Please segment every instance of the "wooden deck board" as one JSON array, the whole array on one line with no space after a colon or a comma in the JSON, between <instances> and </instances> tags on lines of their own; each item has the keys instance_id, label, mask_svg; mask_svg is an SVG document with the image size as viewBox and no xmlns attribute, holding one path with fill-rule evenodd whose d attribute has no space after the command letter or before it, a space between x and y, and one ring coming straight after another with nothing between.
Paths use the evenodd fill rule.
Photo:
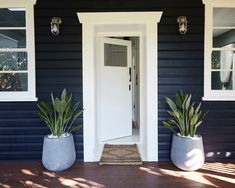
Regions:
<instances>
[{"instance_id":1,"label":"wooden deck board","mask_svg":"<svg viewBox=\"0 0 235 188\"><path fill-rule=\"evenodd\" d=\"M7 188L19 188L24 187L43 188L47 187L52 188L101 188L105 187L110 188L185 188L207 188L214 187L235 188L235 163L206 163L201 170L194 172L185 172L178 169L169 163L145 163L139 166L99 166L98 163L77 163L70 169L64 172L55 173L47 171L40 163L33 163L29 162L25 163L2 163L0 165L0 187Z\"/></svg>"}]
</instances>

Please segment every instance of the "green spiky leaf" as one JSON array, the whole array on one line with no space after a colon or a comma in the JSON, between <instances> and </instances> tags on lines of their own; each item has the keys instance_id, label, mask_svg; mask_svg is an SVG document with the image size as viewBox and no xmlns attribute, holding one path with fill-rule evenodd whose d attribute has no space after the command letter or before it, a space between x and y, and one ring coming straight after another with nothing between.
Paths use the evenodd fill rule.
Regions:
<instances>
[{"instance_id":1,"label":"green spiky leaf","mask_svg":"<svg viewBox=\"0 0 235 188\"><path fill-rule=\"evenodd\" d=\"M170 116L174 118L166 122L163 122L163 125L173 131L173 126L177 126L179 130L181 135L188 136L188 135L193 136L196 134L196 129L197 131L198 126L200 126L202 122L202 119L206 116L208 112L204 113L202 113L201 108L201 103L200 103L194 108L195 103L191 101L192 97L192 95L190 94L184 93L180 90L176 95L174 100L168 97L165 97L167 103L171 111L167 111Z\"/></svg>"},{"instance_id":2,"label":"green spiky leaf","mask_svg":"<svg viewBox=\"0 0 235 188\"><path fill-rule=\"evenodd\" d=\"M38 115L50 130L52 134L59 137L63 134L68 133L70 133L74 131L78 131L81 127L83 125L80 125L74 126L74 124L78 118L82 115L83 109L77 112L77 110L79 106L79 102L75 103L75 105L73 105L72 100L72 94L69 94L65 88L61 93L60 98L58 97L54 97L53 93L51 93L51 104L43 100L39 102L38 107L40 111L39 111Z\"/></svg>"}]
</instances>

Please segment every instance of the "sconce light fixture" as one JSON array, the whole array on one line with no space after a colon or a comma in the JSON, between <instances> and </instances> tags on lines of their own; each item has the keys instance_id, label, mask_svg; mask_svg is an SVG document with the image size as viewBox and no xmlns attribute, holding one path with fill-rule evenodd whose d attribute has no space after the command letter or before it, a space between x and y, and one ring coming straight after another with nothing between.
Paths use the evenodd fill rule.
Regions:
<instances>
[{"instance_id":1,"label":"sconce light fixture","mask_svg":"<svg viewBox=\"0 0 235 188\"><path fill-rule=\"evenodd\" d=\"M59 25L63 23L62 22L61 18L57 17L53 17L51 21L51 31L53 35L58 35L59 33Z\"/></svg>"},{"instance_id":2,"label":"sconce light fixture","mask_svg":"<svg viewBox=\"0 0 235 188\"><path fill-rule=\"evenodd\" d=\"M188 21L186 16L179 16L177 19L177 21L179 25L179 33L182 34L186 34L187 32L187 27Z\"/></svg>"}]
</instances>

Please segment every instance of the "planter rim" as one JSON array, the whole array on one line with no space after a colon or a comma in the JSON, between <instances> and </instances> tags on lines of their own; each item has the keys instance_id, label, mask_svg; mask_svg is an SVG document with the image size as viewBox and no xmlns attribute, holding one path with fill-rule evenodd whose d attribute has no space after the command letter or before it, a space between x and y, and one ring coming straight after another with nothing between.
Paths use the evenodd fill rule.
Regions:
<instances>
[{"instance_id":1,"label":"planter rim","mask_svg":"<svg viewBox=\"0 0 235 188\"><path fill-rule=\"evenodd\" d=\"M63 137L48 137L52 134L48 134L44 136L44 138L49 139L65 139L72 136L72 133L67 133L69 134Z\"/></svg>"},{"instance_id":2,"label":"planter rim","mask_svg":"<svg viewBox=\"0 0 235 188\"><path fill-rule=\"evenodd\" d=\"M202 139L202 136L198 134L199 135L195 135L195 137L187 136L181 136L180 133L176 133L178 134L174 133L174 135L180 138L185 139L195 140L199 140Z\"/></svg>"}]
</instances>

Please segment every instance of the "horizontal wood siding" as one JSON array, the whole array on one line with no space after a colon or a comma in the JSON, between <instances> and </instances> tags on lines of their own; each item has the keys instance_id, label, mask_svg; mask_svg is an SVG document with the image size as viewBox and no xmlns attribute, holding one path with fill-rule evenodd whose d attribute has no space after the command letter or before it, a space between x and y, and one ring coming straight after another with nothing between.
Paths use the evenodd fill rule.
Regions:
<instances>
[{"instance_id":1,"label":"horizontal wood siding","mask_svg":"<svg viewBox=\"0 0 235 188\"><path fill-rule=\"evenodd\" d=\"M53 6L50 5L46 8L40 8L40 0L35 7L35 28L36 50L36 79L37 85L36 87L38 100L45 99L49 100L50 94L52 92L56 95L60 93L63 88L67 88L69 92L73 92L74 100L82 102L82 58L81 51L82 47L81 40L81 26L78 21L75 10L65 9L57 10L56 5L57 0ZM32 160L41 160L43 139L44 135L49 134L48 129L38 117L37 112L38 114L37 102L21 102L19 103L0 103L0 160L4 161L9 160L23 160L27 161ZM50 26L51 18L55 16L60 16L63 20L63 24L61 27L61 33L57 36L53 36L50 31ZM82 130L75 134L74 134L77 157L77 160L82 161L83 159L83 136ZM78 123L82 123L82 118L79 118Z\"/></svg>"},{"instance_id":2,"label":"horizontal wood siding","mask_svg":"<svg viewBox=\"0 0 235 188\"><path fill-rule=\"evenodd\" d=\"M173 96L178 90L182 90L193 93L195 101L200 101L203 94L203 69L204 29L204 9L201 0L134 0L120 0L116 1L112 0L101 0L97 1L89 0L38 0L35 10L36 50L37 95L39 99L47 99L51 91L58 93L65 87L72 92L76 100L82 101L82 26L78 21L76 13L81 12L120 11L163 11L163 16L159 25L159 45L158 76L159 80L158 91L159 97L158 101L159 109L158 129L159 135L159 161L170 161L169 157L172 133L161 125L163 120L167 120L169 118L166 112L167 108L164 98L166 96ZM37 115L38 110L35 102L22 102L18 103L0 103L0 160L40 160L42 147L43 136L48 133L48 130L43 124ZM218 161L224 161L235 160L235 102L202 102L203 109L210 111L199 132L203 135L207 160ZM50 27L51 17L57 16L62 18L61 33L57 36L53 36L50 31ZM178 33L177 17L182 15L187 16L189 21L188 28L188 32L185 36ZM83 160L83 140L82 131L74 135L75 137L78 160ZM82 118L78 121L82 122Z\"/></svg>"},{"instance_id":3,"label":"horizontal wood siding","mask_svg":"<svg viewBox=\"0 0 235 188\"><path fill-rule=\"evenodd\" d=\"M159 25L159 54L158 69L159 83L158 87L159 91L159 117L158 121L159 141L159 161L170 161L170 156L171 138L172 134L170 131L162 126L162 121L169 119L169 115L165 112L168 108L163 97L167 96L174 97L177 91L182 90L193 94L193 101L200 102L203 95L203 77L204 25L204 8L200 0L197 4L193 4L187 9L178 6L173 10L165 9L162 20ZM208 161L235 161L235 115L235 102L204 102L203 100L202 105L203 109L209 111L209 113L199 130L203 137L205 149L206 159ZM188 33L185 35L180 35L177 30L176 20L179 15L183 15L187 16L189 22L188 27ZM191 4L190 0L184 4Z\"/></svg>"}]
</instances>

